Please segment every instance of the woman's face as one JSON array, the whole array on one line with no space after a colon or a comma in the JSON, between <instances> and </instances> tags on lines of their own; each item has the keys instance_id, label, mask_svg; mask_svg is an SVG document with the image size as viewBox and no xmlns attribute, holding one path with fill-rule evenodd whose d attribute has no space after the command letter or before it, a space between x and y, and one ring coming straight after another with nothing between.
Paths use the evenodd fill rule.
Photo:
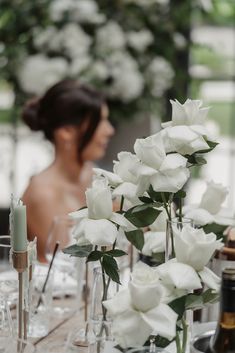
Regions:
<instances>
[{"instance_id":1,"label":"woman's face","mask_svg":"<svg viewBox=\"0 0 235 353\"><path fill-rule=\"evenodd\" d=\"M82 160L84 161L91 160L89 161L94 161L102 158L105 154L108 144L109 141L115 130L114 129L109 120L108 121L109 111L107 105L103 105L101 115L101 119L95 131L91 140L82 152Z\"/></svg>"}]
</instances>

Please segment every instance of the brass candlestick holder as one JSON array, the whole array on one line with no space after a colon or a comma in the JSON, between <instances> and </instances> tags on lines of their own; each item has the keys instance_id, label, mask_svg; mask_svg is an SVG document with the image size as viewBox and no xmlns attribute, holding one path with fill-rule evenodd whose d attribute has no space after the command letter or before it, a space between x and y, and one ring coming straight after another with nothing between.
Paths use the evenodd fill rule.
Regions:
<instances>
[{"instance_id":1,"label":"brass candlestick holder","mask_svg":"<svg viewBox=\"0 0 235 353\"><path fill-rule=\"evenodd\" d=\"M24 296L23 279L23 275L26 270L28 266L28 252L26 251L14 251L13 249L12 254L12 258L13 266L16 270L18 273L19 292L18 303L18 338L21 339L27 340L27 313L24 307Z\"/></svg>"}]
</instances>

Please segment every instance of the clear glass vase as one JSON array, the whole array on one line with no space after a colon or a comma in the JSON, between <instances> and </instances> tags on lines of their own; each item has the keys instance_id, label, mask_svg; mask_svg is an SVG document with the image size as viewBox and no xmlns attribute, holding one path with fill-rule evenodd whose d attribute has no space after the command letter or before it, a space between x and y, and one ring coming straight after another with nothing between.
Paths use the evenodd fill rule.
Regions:
<instances>
[{"instance_id":1,"label":"clear glass vase","mask_svg":"<svg viewBox=\"0 0 235 353\"><path fill-rule=\"evenodd\" d=\"M175 257L175 256L174 235L176 231L182 231L184 227L189 226L193 227L194 226L193 221L192 219L186 218L178 219L180 218L176 217L169 220L167 220L166 233L166 246L165 257L165 261L167 261Z\"/></svg>"},{"instance_id":2,"label":"clear glass vase","mask_svg":"<svg viewBox=\"0 0 235 353\"><path fill-rule=\"evenodd\" d=\"M112 321L108 314L106 309L102 304L103 301L111 298L117 293L118 289L118 284L114 282L104 273L100 267L94 268L94 278L93 282L91 302L90 321L90 336L89 353L102 353L108 349L112 347L113 339L111 330L112 326Z\"/></svg>"}]
</instances>

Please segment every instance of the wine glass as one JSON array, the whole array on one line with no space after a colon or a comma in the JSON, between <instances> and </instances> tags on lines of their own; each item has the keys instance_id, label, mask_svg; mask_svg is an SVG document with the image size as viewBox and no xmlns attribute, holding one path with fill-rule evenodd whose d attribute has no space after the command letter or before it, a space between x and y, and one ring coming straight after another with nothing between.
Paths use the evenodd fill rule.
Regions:
<instances>
[{"instance_id":1,"label":"wine glass","mask_svg":"<svg viewBox=\"0 0 235 353\"><path fill-rule=\"evenodd\" d=\"M81 297L85 261L82 258L82 262L79 258L70 257L62 251L64 248L74 243L72 236L72 228L75 222L70 217L66 215L54 217L52 226L49 233L46 248L46 258L50 263L54 249L57 242L59 242L59 248L57 252L53 263L54 275L54 285L53 296L60 299L64 299L67 296L76 296L78 293ZM54 312L58 314L63 315L70 312L72 308L66 307L66 301L60 300L60 305L54 308ZM78 305L76 305L77 309Z\"/></svg>"},{"instance_id":2,"label":"wine glass","mask_svg":"<svg viewBox=\"0 0 235 353\"><path fill-rule=\"evenodd\" d=\"M9 262L9 255L11 246L10 241L10 236L6 235L0 235L0 250L2 254L0 268L1 266L0 281L0 333L1 339L9 336L13 336L14 332L14 326L10 310L11 306L16 305L18 296L18 284L17 275L15 271L13 271L11 266Z\"/></svg>"}]
</instances>

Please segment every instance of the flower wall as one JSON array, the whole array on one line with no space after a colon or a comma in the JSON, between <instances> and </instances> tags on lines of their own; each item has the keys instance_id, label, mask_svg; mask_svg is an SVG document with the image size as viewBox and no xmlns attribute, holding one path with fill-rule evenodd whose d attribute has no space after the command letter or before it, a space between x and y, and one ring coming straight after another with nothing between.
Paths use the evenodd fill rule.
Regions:
<instances>
[{"instance_id":1,"label":"flower wall","mask_svg":"<svg viewBox=\"0 0 235 353\"><path fill-rule=\"evenodd\" d=\"M153 0L149 1L131 0L116 1L98 0L56 0L33 2L27 0L21 1L21 7L16 0L11 5L3 0L2 5L2 33L0 37L2 48L2 61L0 67L4 78L12 84L17 94L17 102L23 102L28 95L41 94L51 85L62 78L69 77L76 78L92 84L107 93L110 103L113 120L127 119L143 117L147 114L163 114L166 103L165 97L169 94L173 97L180 99L186 95L185 89L188 82L187 69L189 42L189 19L190 7L186 4L179 4L175 7L174 3L169 0ZM176 16L179 11L183 14L180 19Z\"/></svg>"}]
</instances>

